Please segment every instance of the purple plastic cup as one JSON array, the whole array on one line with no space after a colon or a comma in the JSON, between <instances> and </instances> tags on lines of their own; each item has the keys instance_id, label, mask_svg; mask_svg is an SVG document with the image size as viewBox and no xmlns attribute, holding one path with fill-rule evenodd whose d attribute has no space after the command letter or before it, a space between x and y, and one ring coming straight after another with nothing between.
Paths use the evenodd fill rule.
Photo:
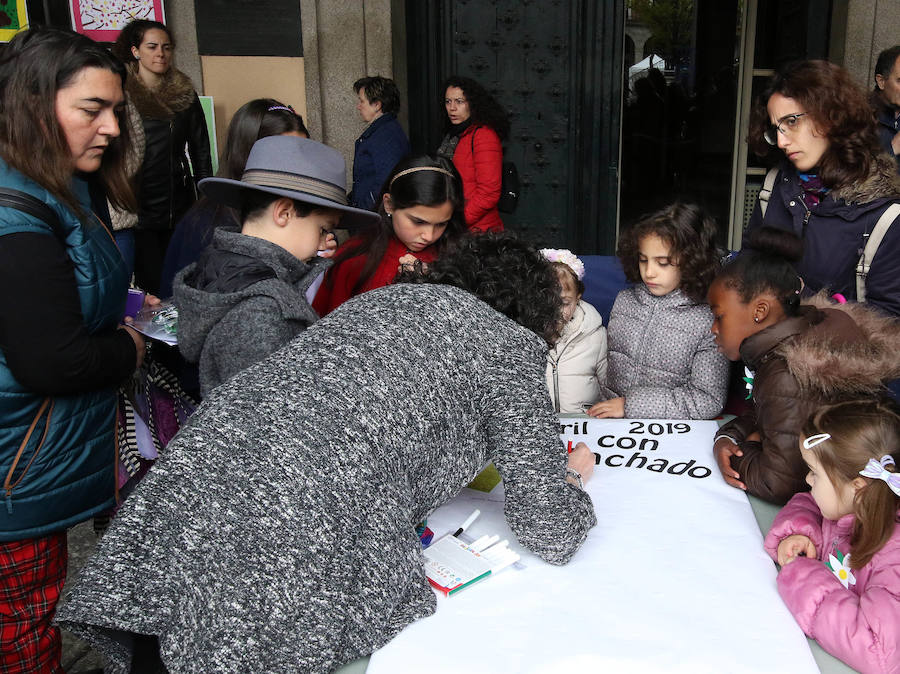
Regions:
<instances>
[{"instance_id":1,"label":"purple plastic cup","mask_svg":"<svg viewBox=\"0 0 900 674\"><path fill-rule=\"evenodd\" d=\"M143 306L145 293L139 289L129 288L126 300L125 311L124 315L134 318Z\"/></svg>"}]
</instances>

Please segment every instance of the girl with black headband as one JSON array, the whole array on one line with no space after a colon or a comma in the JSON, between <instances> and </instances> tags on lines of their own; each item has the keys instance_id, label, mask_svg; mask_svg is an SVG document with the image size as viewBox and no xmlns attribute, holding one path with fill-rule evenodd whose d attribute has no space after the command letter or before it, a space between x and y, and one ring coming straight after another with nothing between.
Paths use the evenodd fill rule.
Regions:
<instances>
[{"instance_id":1,"label":"girl with black headband","mask_svg":"<svg viewBox=\"0 0 900 674\"><path fill-rule=\"evenodd\" d=\"M447 244L461 237L466 231L463 211L464 205L462 185L458 174L450 161L424 155L403 160L395 167L388 180L381 196L378 212L380 219L343 244L335 254L335 264L327 273L313 304L320 316L324 316L347 300L361 293L390 284L401 270L433 262Z\"/></svg>"}]
</instances>

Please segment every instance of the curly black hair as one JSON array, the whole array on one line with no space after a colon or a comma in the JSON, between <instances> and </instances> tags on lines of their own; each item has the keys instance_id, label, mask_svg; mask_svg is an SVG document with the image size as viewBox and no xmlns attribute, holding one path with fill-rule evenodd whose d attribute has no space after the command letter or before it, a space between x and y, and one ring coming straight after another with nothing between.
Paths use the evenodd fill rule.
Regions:
<instances>
[{"instance_id":1,"label":"curly black hair","mask_svg":"<svg viewBox=\"0 0 900 674\"><path fill-rule=\"evenodd\" d=\"M720 265L722 253L715 241L717 229L715 220L698 205L688 203L676 202L652 214L645 216L620 235L617 251L627 280L633 283L642 283L639 265L641 240L650 235L656 235L670 247L670 262L678 266L681 274L680 288L684 294L696 302L704 302L708 288Z\"/></svg>"},{"instance_id":2,"label":"curly black hair","mask_svg":"<svg viewBox=\"0 0 900 674\"><path fill-rule=\"evenodd\" d=\"M442 109L446 90L450 87L456 87L462 90L469 105L471 124L487 126L494 130L502 141L509 137L510 125L507 112L500 104L483 86L473 79L456 75L452 75L445 80L441 92L441 99ZM444 118L444 127L446 133L452 124L445 113Z\"/></svg>"},{"instance_id":3,"label":"curly black hair","mask_svg":"<svg viewBox=\"0 0 900 674\"><path fill-rule=\"evenodd\" d=\"M487 233L461 238L423 272L421 268L405 271L398 277L397 282L446 284L466 290L511 319L540 336L551 346L558 340L561 327L562 304L559 280L554 267L533 247L510 233Z\"/></svg>"},{"instance_id":4,"label":"curly black hair","mask_svg":"<svg viewBox=\"0 0 900 674\"><path fill-rule=\"evenodd\" d=\"M787 316L795 316L798 312L803 284L794 266L802 257L804 242L792 232L771 227L760 227L750 232L740 253L721 268L715 279L738 293L742 303L746 304L767 291L776 296Z\"/></svg>"}]
</instances>

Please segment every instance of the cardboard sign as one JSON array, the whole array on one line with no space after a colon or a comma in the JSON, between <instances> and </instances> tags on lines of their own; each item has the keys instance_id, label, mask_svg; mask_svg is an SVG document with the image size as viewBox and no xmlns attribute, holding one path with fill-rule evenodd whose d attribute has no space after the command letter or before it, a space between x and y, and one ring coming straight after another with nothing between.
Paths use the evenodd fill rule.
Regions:
<instances>
[{"instance_id":1,"label":"cardboard sign","mask_svg":"<svg viewBox=\"0 0 900 674\"><path fill-rule=\"evenodd\" d=\"M745 494L724 483L710 453L717 423L704 421L562 419L561 435L564 445L583 441L601 457L587 489L594 501L599 522L568 566L553 567L514 544L523 557L517 566L450 599L439 596L437 614L407 627L397 638L372 655L367 672L496 673L699 671L760 672L775 671L818 672L805 638L776 592L776 568L762 548L762 537ZM428 517L436 537L454 529L477 507L483 512L468 532L474 538L490 531L515 540L503 518L502 484L489 494L467 490Z\"/></svg>"}]
</instances>

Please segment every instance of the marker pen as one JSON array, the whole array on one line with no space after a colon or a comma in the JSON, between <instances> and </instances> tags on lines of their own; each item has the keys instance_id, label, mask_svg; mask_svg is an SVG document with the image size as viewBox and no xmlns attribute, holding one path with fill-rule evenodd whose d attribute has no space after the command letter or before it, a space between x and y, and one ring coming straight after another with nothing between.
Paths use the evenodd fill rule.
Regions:
<instances>
[{"instance_id":1,"label":"marker pen","mask_svg":"<svg viewBox=\"0 0 900 674\"><path fill-rule=\"evenodd\" d=\"M480 510L476 509L463 523L455 532L452 536L457 537L475 521L480 514Z\"/></svg>"}]
</instances>

